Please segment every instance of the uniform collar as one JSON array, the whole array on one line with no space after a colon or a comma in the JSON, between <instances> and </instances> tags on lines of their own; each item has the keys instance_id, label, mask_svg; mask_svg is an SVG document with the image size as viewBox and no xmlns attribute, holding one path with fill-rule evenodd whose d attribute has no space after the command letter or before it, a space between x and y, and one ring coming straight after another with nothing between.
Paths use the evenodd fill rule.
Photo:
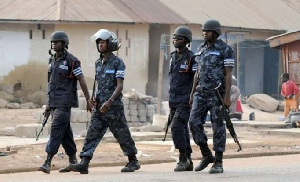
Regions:
<instances>
[{"instance_id":1,"label":"uniform collar","mask_svg":"<svg viewBox=\"0 0 300 182\"><path fill-rule=\"evenodd\" d=\"M100 54L100 57L98 61L101 62L101 64L102 64L106 63L110 61L114 55L113 53L109 53L109 54L106 60L104 60L106 61L102 63L102 61L103 57L104 58L103 54Z\"/></svg>"},{"instance_id":2,"label":"uniform collar","mask_svg":"<svg viewBox=\"0 0 300 182\"><path fill-rule=\"evenodd\" d=\"M217 39L217 40L211 47L219 48L223 42L221 39ZM203 48L208 48L208 46L207 42L205 42L200 46Z\"/></svg>"},{"instance_id":3,"label":"uniform collar","mask_svg":"<svg viewBox=\"0 0 300 182\"><path fill-rule=\"evenodd\" d=\"M174 52L175 57L177 55L181 55L181 57L185 56L185 54L186 56L189 50L186 46L184 50L182 51L184 52L178 53L178 52L176 49Z\"/></svg>"},{"instance_id":4,"label":"uniform collar","mask_svg":"<svg viewBox=\"0 0 300 182\"><path fill-rule=\"evenodd\" d=\"M56 54L53 55L53 56L56 61L61 60L63 60L66 56L68 52L66 51L68 50L64 50L63 54L60 56L62 57L56 58Z\"/></svg>"}]
</instances>

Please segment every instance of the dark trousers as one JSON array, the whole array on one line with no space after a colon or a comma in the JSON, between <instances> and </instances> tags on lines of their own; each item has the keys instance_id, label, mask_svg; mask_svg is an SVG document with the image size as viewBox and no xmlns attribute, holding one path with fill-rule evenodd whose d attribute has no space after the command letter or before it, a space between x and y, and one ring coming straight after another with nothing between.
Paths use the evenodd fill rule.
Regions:
<instances>
[{"instance_id":1,"label":"dark trousers","mask_svg":"<svg viewBox=\"0 0 300 182\"><path fill-rule=\"evenodd\" d=\"M223 121L223 115L220 106L221 104L217 94L205 95L195 91L193 98L193 103L190 115L189 123L193 138L196 144L200 146L204 146L207 145L207 137L205 132L203 126L206 120L207 112L210 111L212 128L213 130L213 147L214 151L219 152L224 152L226 143L226 130L225 125Z\"/></svg>"},{"instance_id":2,"label":"dark trousers","mask_svg":"<svg viewBox=\"0 0 300 182\"><path fill-rule=\"evenodd\" d=\"M190 108L184 107L177 107L175 108L170 108L170 114L172 122L172 126L171 129L173 142L176 149L186 149L186 152L189 156L192 152L192 149L190 143L190 137L188 123L190 112Z\"/></svg>"},{"instance_id":3,"label":"dark trousers","mask_svg":"<svg viewBox=\"0 0 300 182\"><path fill-rule=\"evenodd\" d=\"M127 121L124 114L124 107L111 107L107 113L103 114L98 109L92 112L91 121L90 125L88 129L86 138L85 139L83 148L80 154L80 158L85 157L92 159L94 151L102 139L108 128L109 128L112 133L118 142L125 156L135 155L137 152L135 145L128 127Z\"/></svg>"},{"instance_id":4,"label":"dark trousers","mask_svg":"<svg viewBox=\"0 0 300 182\"><path fill-rule=\"evenodd\" d=\"M76 145L74 141L72 129L70 124L71 108L52 108L51 110L53 117L51 127L51 132L49 140L46 147L46 152L50 154L55 155L58 151L60 144L62 144L63 148L64 148L67 155L71 155L76 153L77 149L76 150Z\"/></svg>"}]
</instances>

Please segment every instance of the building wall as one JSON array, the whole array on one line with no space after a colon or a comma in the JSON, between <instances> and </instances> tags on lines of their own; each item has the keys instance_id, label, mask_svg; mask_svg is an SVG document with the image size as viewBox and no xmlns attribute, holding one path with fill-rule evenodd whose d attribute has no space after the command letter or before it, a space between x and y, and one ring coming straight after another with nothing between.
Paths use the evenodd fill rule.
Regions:
<instances>
[{"instance_id":1,"label":"building wall","mask_svg":"<svg viewBox=\"0 0 300 182\"><path fill-rule=\"evenodd\" d=\"M28 24L6 23L0 23L0 74L1 82L11 85L18 83L22 83L22 90L31 91L41 90L45 91L47 83L47 68L49 56L48 51L50 48L50 37L53 31L60 30L66 31L70 40L69 51L77 57L81 61L84 73L87 80L89 89L92 89L94 74L94 63L99 57L96 47L95 42L91 42L90 37L100 29L105 28L110 30L116 33L122 45L119 51L114 52L123 59L126 65L126 69L124 85L124 93L133 88L142 93L146 93L146 84L148 80L148 52L149 39L148 33L149 25L145 24L130 25L128 24L58 24L54 25L50 24ZM30 31L32 31L32 38L30 38Z\"/></svg>"},{"instance_id":2,"label":"building wall","mask_svg":"<svg viewBox=\"0 0 300 182\"><path fill-rule=\"evenodd\" d=\"M49 55L48 51L50 47L49 37L53 30L53 25L46 25L28 24L6 23L0 23L0 82L2 82L9 85L13 85L17 83L22 83L22 89L28 91L28 92L36 90L46 90L46 80L48 60ZM45 35L43 40L43 31Z\"/></svg>"},{"instance_id":3,"label":"building wall","mask_svg":"<svg viewBox=\"0 0 300 182\"><path fill-rule=\"evenodd\" d=\"M161 87L161 94L162 100L168 100L169 82L169 78L168 74L169 66L169 61L170 47L169 43L170 35L169 29L170 30L169 25L163 24L151 24L149 30L149 39L151 40L149 43L149 55L148 70L149 68L148 77L148 82L146 88L146 93L155 97L158 95L159 84L160 84ZM163 65L161 77L159 75L160 60ZM165 46L165 48L163 54L160 54L161 50L161 44ZM158 82L160 78L162 79L161 83Z\"/></svg>"},{"instance_id":4,"label":"building wall","mask_svg":"<svg viewBox=\"0 0 300 182\"><path fill-rule=\"evenodd\" d=\"M83 70L87 80L89 89L92 89L92 85L94 77L94 62L99 58L95 43L90 41L90 37L101 28L105 28L111 30L116 33L122 45L120 50L115 53L123 59L127 67L124 88L124 93L133 88L142 93L146 93L146 86L151 79L149 79L153 73L157 72L158 67L149 68L149 55L153 53L149 50L149 24L106 24L102 23L96 24L48 24L4 23L0 23L0 81L12 85L21 82L23 90L33 91L38 90L46 90L47 67L49 55L48 51L50 47L50 36L53 31L58 30L63 30L68 33L70 40L69 51L79 58L82 63ZM278 34L276 31L272 32L255 30L244 31L228 29L224 28L222 38L230 45L236 48L238 43L245 41L264 40L268 37ZM201 27L200 25L188 25L191 29L193 33L193 40L192 47L203 41ZM174 51L171 37L174 31L179 25L170 25L169 29L165 30L170 39L168 39L168 51ZM263 61L263 53L253 54L250 48L247 54L251 57L249 64L254 61L259 62ZM245 68L246 75L255 75L256 69L251 69ZM236 65L240 65L238 56ZM260 47L267 46L260 43ZM32 30L32 38L29 37ZM163 90L167 90L167 85ZM258 80L264 78L256 78ZM244 81L249 83L249 80ZM245 93L250 93L246 90Z\"/></svg>"},{"instance_id":5,"label":"building wall","mask_svg":"<svg viewBox=\"0 0 300 182\"><path fill-rule=\"evenodd\" d=\"M285 62L285 68L284 70L290 74L290 79L294 81L295 81L296 84L300 85L300 41L298 40L284 45L282 47L283 55L283 59Z\"/></svg>"}]
</instances>

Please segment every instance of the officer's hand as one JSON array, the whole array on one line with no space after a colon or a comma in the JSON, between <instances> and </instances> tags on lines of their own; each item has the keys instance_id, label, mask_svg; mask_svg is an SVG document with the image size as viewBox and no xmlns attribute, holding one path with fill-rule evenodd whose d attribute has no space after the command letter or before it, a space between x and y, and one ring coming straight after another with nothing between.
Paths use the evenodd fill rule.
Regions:
<instances>
[{"instance_id":1,"label":"officer's hand","mask_svg":"<svg viewBox=\"0 0 300 182\"><path fill-rule=\"evenodd\" d=\"M46 106L45 111L44 110L43 114L45 117L50 111L51 110L50 107Z\"/></svg>"},{"instance_id":2,"label":"officer's hand","mask_svg":"<svg viewBox=\"0 0 300 182\"><path fill-rule=\"evenodd\" d=\"M231 103L231 102L230 98L225 97L224 100L224 104L226 107L230 107Z\"/></svg>"},{"instance_id":3,"label":"officer's hand","mask_svg":"<svg viewBox=\"0 0 300 182\"><path fill-rule=\"evenodd\" d=\"M291 94L287 97L290 99L292 99L294 95L295 94Z\"/></svg>"},{"instance_id":4,"label":"officer's hand","mask_svg":"<svg viewBox=\"0 0 300 182\"><path fill-rule=\"evenodd\" d=\"M109 109L112 103L112 102L113 101L109 100L107 101L101 106L100 111L102 113L106 113Z\"/></svg>"},{"instance_id":5,"label":"officer's hand","mask_svg":"<svg viewBox=\"0 0 300 182\"><path fill-rule=\"evenodd\" d=\"M92 109L96 106L96 104L95 100L91 99L93 98L89 98L87 101L87 106L86 107L87 111L90 111L91 113Z\"/></svg>"}]
</instances>

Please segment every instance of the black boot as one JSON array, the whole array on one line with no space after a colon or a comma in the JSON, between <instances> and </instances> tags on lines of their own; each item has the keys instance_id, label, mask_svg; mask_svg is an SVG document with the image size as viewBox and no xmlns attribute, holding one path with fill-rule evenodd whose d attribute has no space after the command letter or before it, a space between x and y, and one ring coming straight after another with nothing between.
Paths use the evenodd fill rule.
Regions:
<instances>
[{"instance_id":1,"label":"black boot","mask_svg":"<svg viewBox=\"0 0 300 182\"><path fill-rule=\"evenodd\" d=\"M77 161L76 154L71 154L73 155L69 155L69 164L68 165L60 169L59 170L60 173L66 172L70 172L69 165L70 167L70 164L77 164Z\"/></svg>"},{"instance_id":2,"label":"black boot","mask_svg":"<svg viewBox=\"0 0 300 182\"><path fill-rule=\"evenodd\" d=\"M206 168L209 164L214 162L215 161L215 157L212 154L208 146L208 145L204 146L200 146L201 152L203 157L200 163L195 167L195 171L201 171Z\"/></svg>"},{"instance_id":3,"label":"black boot","mask_svg":"<svg viewBox=\"0 0 300 182\"><path fill-rule=\"evenodd\" d=\"M174 170L175 172L182 171L187 171L185 170L189 167L190 163L189 159L187 157L186 150L184 149L179 149L180 154L179 155L179 163L178 161L177 165Z\"/></svg>"},{"instance_id":4,"label":"black boot","mask_svg":"<svg viewBox=\"0 0 300 182\"><path fill-rule=\"evenodd\" d=\"M82 174L88 174L88 169L90 161L90 159L86 157L83 157L80 163L75 164L71 164L69 165L69 169L70 171L79 172Z\"/></svg>"},{"instance_id":5,"label":"black boot","mask_svg":"<svg viewBox=\"0 0 300 182\"><path fill-rule=\"evenodd\" d=\"M186 168L186 171L193 171L194 168L191 156L191 154L187 154L188 160L190 161L190 165Z\"/></svg>"},{"instance_id":6,"label":"black boot","mask_svg":"<svg viewBox=\"0 0 300 182\"><path fill-rule=\"evenodd\" d=\"M48 153L47 158L42 166L39 167L38 170L44 172L44 173L48 173L49 174L50 173L51 163L52 159L54 155L50 154L49 155Z\"/></svg>"},{"instance_id":7,"label":"black boot","mask_svg":"<svg viewBox=\"0 0 300 182\"><path fill-rule=\"evenodd\" d=\"M131 155L133 156L128 156L129 162L130 163L127 163L125 167L121 169L121 172L134 172L135 170L139 170L141 166L140 165L135 155Z\"/></svg>"},{"instance_id":8,"label":"black boot","mask_svg":"<svg viewBox=\"0 0 300 182\"><path fill-rule=\"evenodd\" d=\"M216 152L216 158L214 163L212 167L209 171L209 174L219 173L223 173L223 163L222 161L223 157L223 153L221 152Z\"/></svg>"}]
</instances>

